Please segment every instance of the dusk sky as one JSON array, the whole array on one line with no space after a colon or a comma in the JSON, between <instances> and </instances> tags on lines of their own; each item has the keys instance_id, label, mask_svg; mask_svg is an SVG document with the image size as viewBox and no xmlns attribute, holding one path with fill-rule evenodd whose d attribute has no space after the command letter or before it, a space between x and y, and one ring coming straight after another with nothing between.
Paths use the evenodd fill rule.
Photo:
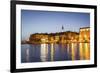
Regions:
<instances>
[{"instance_id":1,"label":"dusk sky","mask_svg":"<svg viewBox=\"0 0 100 73\"><path fill-rule=\"evenodd\" d=\"M25 39L26 39L31 35L29 34L40 33L50 33L61 32L62 30L62 25L64 28L63 32L64 31L72 31L79 32L79 29L83 27L90 27L90 14L88 13L82 13L76 12L78 13L74 12L64 12L48 11L44 11L28 10L21 10L21 23L22 33L21 31L22 36L22 40Z\"/></svg>"}]
</instances>

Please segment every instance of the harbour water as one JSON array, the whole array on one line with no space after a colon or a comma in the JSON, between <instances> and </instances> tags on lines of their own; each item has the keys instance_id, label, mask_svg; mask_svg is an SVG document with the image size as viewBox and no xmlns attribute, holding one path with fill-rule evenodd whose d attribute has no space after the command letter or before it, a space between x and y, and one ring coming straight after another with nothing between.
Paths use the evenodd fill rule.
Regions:
<instances>
[{"instance_id":1,"label":"harbour water","mask_svg":"<svg viewBox=\"0 0 100 73\"><path fill-rule=\"evenodd\" d=\"M45 62L50 61L48 62L55 61L67 61L82 60L89 60L90 58L90 43L76 43L62 44L56 44L53 43L49 44L22 44L21 47L21 62L23 63L38 62Z\"/></svg>"}]
</instances>

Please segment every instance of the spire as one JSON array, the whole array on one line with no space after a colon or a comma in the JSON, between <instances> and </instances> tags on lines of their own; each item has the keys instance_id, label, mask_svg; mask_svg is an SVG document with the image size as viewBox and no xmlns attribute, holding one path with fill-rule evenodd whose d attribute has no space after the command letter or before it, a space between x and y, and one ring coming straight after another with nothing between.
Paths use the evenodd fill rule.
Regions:
<instances>
[{"instance_id":1,"label":"spire","mask_svg":"<svg viewBox=\"0 0 100 73\"><path fill-rule=\"evenodd\" d=\"M63 24L62 26L62 30L64 30Z\"/></svg>"}]
</instances>

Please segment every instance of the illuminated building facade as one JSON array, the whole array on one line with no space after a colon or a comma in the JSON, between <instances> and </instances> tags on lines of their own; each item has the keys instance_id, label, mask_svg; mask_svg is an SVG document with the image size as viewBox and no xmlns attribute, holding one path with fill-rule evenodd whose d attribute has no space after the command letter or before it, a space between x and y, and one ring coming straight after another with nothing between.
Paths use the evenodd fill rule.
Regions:
<instances>
[{"instance_id":1,"label":"illuminated building facade","mask_svg":"<svg viewBox=\"0 0 100 73\"><path fill-rule=\"evenodd\" d=\"M32 43L75 43L80 42L80 43L84 42L82 43L87 42L87 43L90 42L90 28L88 27L84 27L86 28L80 28L80 29L79 33L75 32L68 31L64 32L54 33L47 34L49 33L38 33L30 35L29 42Z\"/></svg>"},{"instance_id":2,"label":"illuminated building facade","mask_svg":"<svg viewBox=\"0 0 100 73\"><path fill-rule=\"evenodd\" d=\"M88 27L84 27L86 28L80 28L79 38L79 42L90 42L90 28Z\"/></svg>"}]
</instances>

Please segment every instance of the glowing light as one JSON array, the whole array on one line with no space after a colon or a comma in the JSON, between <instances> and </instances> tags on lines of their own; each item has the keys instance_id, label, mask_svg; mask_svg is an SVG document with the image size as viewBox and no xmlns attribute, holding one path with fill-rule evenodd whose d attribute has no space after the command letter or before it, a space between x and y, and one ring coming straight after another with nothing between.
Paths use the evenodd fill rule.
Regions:
<instances>
[{"instance_id":1,"label":"glowing light","mask_svg":"<svg viewBox=\"0 0 100 73\"><path fill-rule=\"evenodd\" d=\"M79 46L80 50L79 48L80 52L80 60L83 60L84 58L84 52L83 43L80 43Z\"/></svg>"},{"instance_id":2,"label":"glowing light","mask_svg":"<svg viewBox=\"0 0 100 73\"><path fill-rule=\"evenodd\" d=\"M41 44L41 61L44 61L42 62L47 61L47 59L48 49L47 44Z\"/></svg>"},{"instance_id":3,"label":"glowing light","mask_svg":"<svg viewBox=\"0 0 100 73\"><path fill-rule=\"evenodd\" d=\"M28 63L29 59L29 48L27 48L26 51L26 60Z\"/></svg>"},{"instance_id":4,"label":"glowing light","mask_svg":"<svg viewBox=\"0 0 100 73\"><path fill-rule=\"evenodd\" d=\"M74 43L71 44L72 54L72 60L75 60L75 53L74 49L75 49Z\"/></svg>"},{"instance_id":5,"label":"glowing light","mask_svg":"<svg viewBox=\"0 0 100 73\"><path fill-rule=\"evenodd\" d=\"M80 59L83 60L83 59L88 60L90 59L90 47L89 43L80 43L79 47L80 45Z\"/></svg>"},{"instance_id":6,"label":"glowing light","mask_svg":"<svg viewBox=\"0 0 100 73\"><path fill-rule=\"evenodd\" d=\"M55 60L54 59L54 47L52 42L51 47L51 61Z\"/></svg>"},{"instance_id":7,"label":"glowing light","mask_svg":"<svg viewBox=\"0 0 100 73\"><path fill-rule=\"evenodd\" d=\"M85 59L89 60L90 58L90 47L89 43L86 43L84 44L85 48Z\"/></svg>"},{"instance_id":8,"label":"glowing light","mask_svg":"<svg viewBox=\"0 0 100 73\"><path fill-rule=\"evenodd\" d=\"M41 41L44 42L47 40L43 38L42 37Z\"/></svg>"}]
</instances>

